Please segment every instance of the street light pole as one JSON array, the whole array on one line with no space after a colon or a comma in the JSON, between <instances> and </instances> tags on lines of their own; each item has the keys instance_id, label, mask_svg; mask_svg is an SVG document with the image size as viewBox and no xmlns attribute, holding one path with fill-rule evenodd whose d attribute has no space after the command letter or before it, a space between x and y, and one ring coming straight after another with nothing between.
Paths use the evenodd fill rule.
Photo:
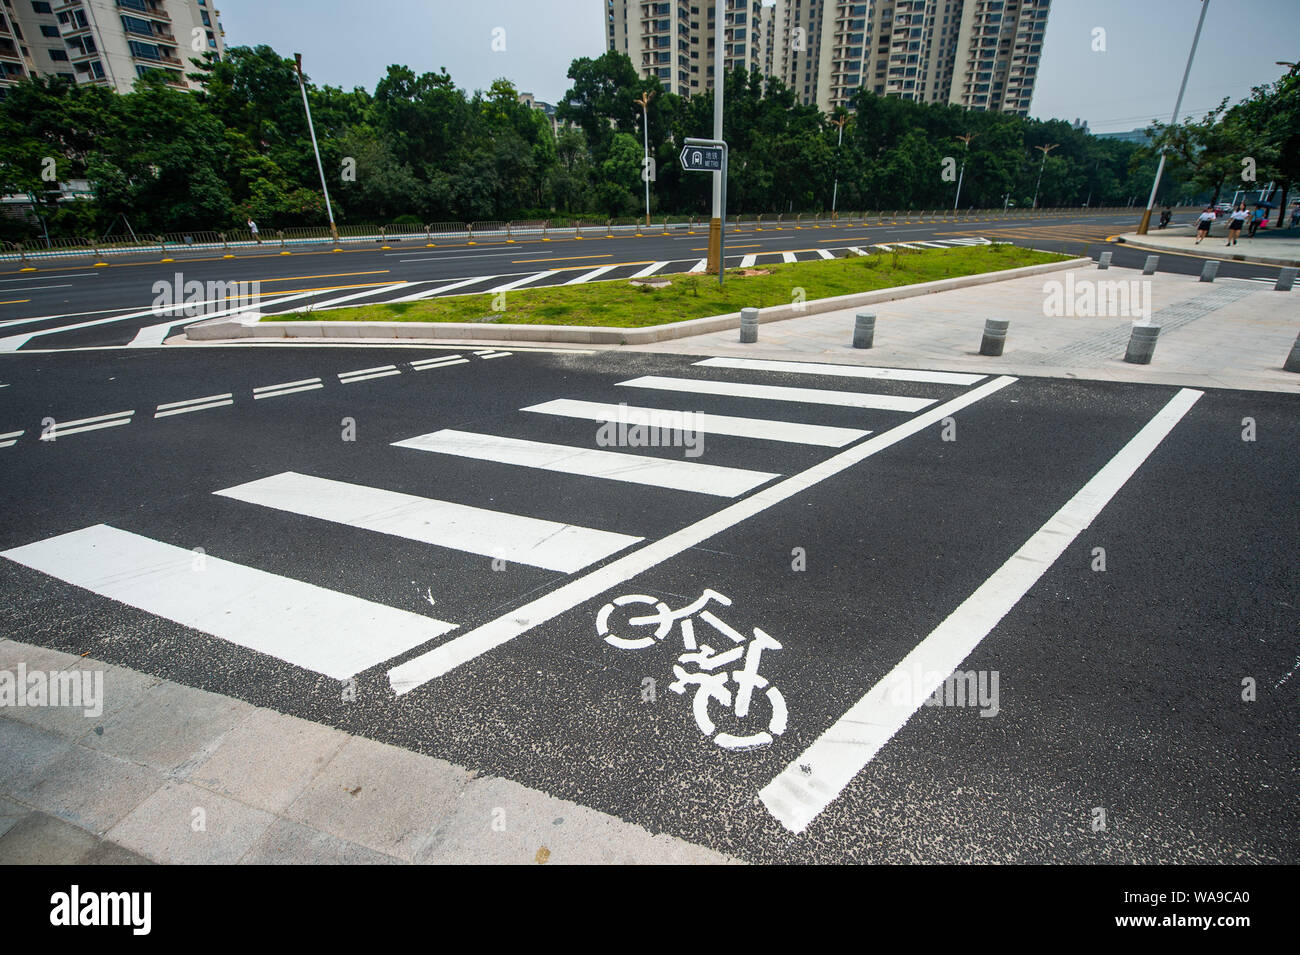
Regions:
<instances>
[{"instance_id":1,"label":"street light pole","mask_svg":"<svg viewBox=\"0 0 1300 955\"><path fill-rule=\"evenodd\" d=\"M713 140L721 142L723 138L724 58L725 30L724 11L725 5L724 0L714 0L714 48L713 52L714 118ZM721 278L724 267L722 259L722 225L724 184L722 178L725 173L720 171L713 174L712 209L710 224L708 250L708 272L717 272Z\"/></svg>"},{"instance_id":2,"label":"street light pole","mask_svg":"<svg viewBox=\"0 0 1300 955\"><path fill-rule=\"evenodd\" d=\"M964 168L970 140L977 134L971 133L961 136L955 136L954 138L964 143L965 147L963 153L963 158L957 186L956 197L954 203L954 212L958 211L960 195L964 174Z\"/></svg>"},{"instance_id":3,"label":"street light pole","mask_svg":"<svg viewBox=\"0 0 1300 955\"><path fill-rule=\"evenodd\" d=\"M645 191L645 210L646 228L649 228L650 218L649 175L648 128L648 105L652 97L651 91L644 91L640 99L634 101L642 107L643 113L644 155L642 174Z\"/></svg>"},{"instance_id":4,"label":"street light pole","mask_svg":"<svg viewBox=\"0 0 1300 955\"><path fill-rule=\"evenodd\" d=\"M1207 10L1209 0L1201 0L1201 10L1192 45L1186 65L1170 124L1170 126L1176 124L1198 42ZM1147 205L1137 230L1138 234L1147 235L1152 211L1166 161L1165 151L1162 147L1152 188Z\"/></svg>"},{"instance_id":5,"label":"street light pole","mask_svg":"<svg viewBox=\"0 0 1300 955\"><path fill-rule=\"evenodd\" d=\"M1031 207L1036 209L1043 171L1046 159L1051 150L1060 145L1056 143L1045 146L1039 146L1033 147L1043 152L1043 157L1040 166L1040 170Z\"/></svg>"},{"instance_id":6,"label":"street light pole","mask_svg":"<svg viewBox=\"0 0 1300 955\"><path fill-rule=\"evenodd\" d=\"M835 163L835 173L832 203L832 221L835 221L837 203L838 183L838 163L842 141L843 129L848 120L847 114L831 122L839 127Z\"/></svg>"},{"instance_id":7,"label":"street light pole","mask_svg":"<svg viewBox=\"0 0 1300 955\"><path fill-rule=\"evenodd\" d=\"M301 66L302 59L301 54L295 53L295 67L299 83L316 160L318 167L330 225L331 235L337 245L339 238L333 214L326 181L318 145L315 134Z\"/></svg>"}]
</instances>

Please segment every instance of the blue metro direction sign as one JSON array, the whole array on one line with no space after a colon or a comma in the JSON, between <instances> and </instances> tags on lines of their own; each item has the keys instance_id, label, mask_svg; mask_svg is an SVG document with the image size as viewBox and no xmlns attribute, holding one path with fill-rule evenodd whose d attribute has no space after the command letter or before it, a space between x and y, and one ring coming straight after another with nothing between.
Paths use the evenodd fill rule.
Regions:
<instances>
[{"instance_id":1,"label":"blue metro direction sign","mask_svg":"<svg viewBox=\"0 0 1300 955\"><path fill-rule=\"evenodd\" d=\"M723 167L724 149L719 146L700 146L686 145L680 153L680 161L684 170L689 171L720 172Z\"/></svg>"}]
</instances>

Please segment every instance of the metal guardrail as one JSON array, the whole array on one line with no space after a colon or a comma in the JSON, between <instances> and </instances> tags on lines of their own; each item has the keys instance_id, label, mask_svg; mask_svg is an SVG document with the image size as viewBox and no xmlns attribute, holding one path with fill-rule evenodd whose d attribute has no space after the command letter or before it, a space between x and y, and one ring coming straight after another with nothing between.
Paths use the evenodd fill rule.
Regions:
<instances>
[{"instance_id":1,"label":"metal guardrail","mask_svg":"<svg viewBox=\"0 0 1300 955\"><path fill-rule=\"evenodd\" d=\"M597 219L593 218L342 226L334 236L328 226L294 227L254 235L248 230L178 232L153 235L51 238L4 243L0 248L0 262L71 258L93 258L101 261L116 256L156 252L162 260L192 252L216 252L229 256L261 250L287 252L294 248L334 248L358 244L421 243L428 246L496 239L540 238L546 241L553 237L593 238L616 235L707 231L707 218L678 216ZM757 230L798 229L828 225L881 224L922 219L939 219L956 222L995 219L1017 220L1058 216L1064 213L1088 215L1142 214L1139 207L1062 207L1047 209L1000 209L868 210L831 213L741 213L728 216L728 227L749 226ZM1180 212L1195 208L1177 207Z\"/></svg>"}]
</instances>

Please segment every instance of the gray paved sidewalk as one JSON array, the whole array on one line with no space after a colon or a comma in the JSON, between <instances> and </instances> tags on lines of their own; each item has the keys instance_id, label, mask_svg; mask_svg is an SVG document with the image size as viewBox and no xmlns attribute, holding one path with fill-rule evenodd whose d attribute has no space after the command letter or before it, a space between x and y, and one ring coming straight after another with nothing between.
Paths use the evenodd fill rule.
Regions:
<instances>
[{"instance_id":1,"label":"gray paved sidewalk","mask_svg":"<svg viewBox=\"0 0 1300 955\"><path fill-rule=\"evenodd\" d=\"M1148 234L1126 233L1120 237L1123 242L1135 248L1148 249L1155 252L1166 251L1197 255L1201 257L1287 266L1300 266L1300 228L1266 228L1257 232L1255 238L1250 238L1244 228L1236 245L1227 246L1227 222L1221 219L1213 223L1209 236L1200 243L1196 243L1194 226L1189 224L1171 226L1165 230L1152 229Z\"/></svg>"},{"instance_id":2,"label":"gray paved sidewalk","mask_svg":"<svg viewBox=\"0 0 1300 955\"><path fill-rule=\"evenodd\" d=\"M483 777L456 765L125 668L9 640L0 640L0 671L82 671L103 673L102 713L92 717L71 706L0 706L0 864L246 863L302 864L501 863L728 863L728 857L499 778Z\"/></svg>"},{"instance_id":3,"label":"gray paved sidewalk","mask_svg":"<svg viewBox=\"0 0 1300 955\"><path fill-rule=\"evenodd\" d=\"M1293 292L1273 292L1271 283L1223 278L1203 284L1194 276L1160 273L1145 277L1137 270L1093 266L878 304L866 310L877 315L873 349L851 348L855 309L847 309L759 325L759 343L741 345L736 329L641 346L640 351L800 360L988 373L1154 383L1300 393L1300 375L1281 370L1300 329L1300 284ZM1152 364L1142 366L1122 361L1134 319L1126 317L1051 317L1044 313L1052 289L1073 290L1075 302L1086 282L1148 282L1153 323L1162 327ZM993 317L1011 320L1004 355L994 358L978 355L984 320ZM1109 298L1103 289L1098 301Z\"/></svg>"}]
</instances>

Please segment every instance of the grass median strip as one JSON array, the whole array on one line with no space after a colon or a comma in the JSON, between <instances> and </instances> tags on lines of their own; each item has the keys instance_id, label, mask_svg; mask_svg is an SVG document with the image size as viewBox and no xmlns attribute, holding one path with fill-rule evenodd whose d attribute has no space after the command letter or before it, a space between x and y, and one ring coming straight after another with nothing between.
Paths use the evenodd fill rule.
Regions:
<instances>
[{"instance_id":1,"label":"grass median strip","mask_svg":"<svg viewBox=\"0 0 1300 955\"><path fill-rule=\"evenodd\" d=\"M715 276L671 274L662 277L671 283L662 288L632 284L624 279L508 291L503 312L492 309L499 297L484 293L441 297L402 303L366 305L322 311L303 310L265 317L263 321L451 322L623 327L645 327L734 312L744 307L764 307L789 304L801 294L805 301L1064 260L1069 257L1006 244L927 250L907 250L808 262L761 264L752 269L729 269L726 283L719 288Z\"/></svg>"}]
</instances>

